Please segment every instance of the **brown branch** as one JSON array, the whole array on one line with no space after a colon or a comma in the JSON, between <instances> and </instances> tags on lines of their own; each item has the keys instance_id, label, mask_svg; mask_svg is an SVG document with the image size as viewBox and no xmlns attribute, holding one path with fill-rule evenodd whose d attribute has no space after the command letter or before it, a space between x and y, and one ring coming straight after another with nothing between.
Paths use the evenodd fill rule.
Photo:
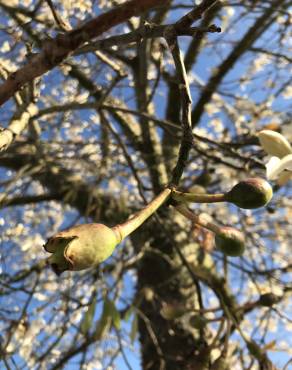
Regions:
<instances>
[{"instance_id":1,"label":"brown branch","mask_svg":"<svg viewBox=\"0 0 292 370\"><path fill-rule=\"evenodd\" d=\"M195 106L192 113L192 121L193 127L197 126L204 112L205 106L212 98L214 93L224 78L232 69L242 55L248 51L259 37L268 29L273 22L276 9L284 5L285 0L276 0L272 2L271 6L267 7L265 12L259 17L255 21L235 47L232 49L230 53L222 63L216 70L216 71L210 78L203 90L200 97Z\"/></svg>"},{"instance_id":2,"label":"brown branch","mask_svg":"<svg viewBox=\"0 0 292 370\"><path fill-rule=\"evenodd\" d=\"M52 0L46 0L46 1L48 5L51 10L53 16L56 23L60 28L62 31L67 32L71 30L71 26L64 21L60 16L55 8L55 7Z\"/></svg>"},{"instance_id":3,"label":"brown branch","mask_svg":"<svg viewBox=\"0 0 292 370\"><path fill-rule=\"evenodd\" d=\"M126 205L118 199L109 195L105 195L86 182L72 176L73 172L62 167L56 163L46 163L48 164L39 171L30 174L31 179L39 182L48 189L48 192L54 195L56 199L60 199L63 204L68 204L77 209L81 214L89 217L96 221L102 216L105 223L111 224L118 223L121 218L121 214L126 217L129 213ZM42 160L30 145L26 145L22 142L14 142L13 152L9 148L5 155L0 157L0 166L9 168L17 172L29 162L33 167L39 165ZM108 211L109 207L113 207L115 214L109 214Z\"/></svg>"},{"instance_id":4,"label":"brown branch","mask_svg":"<svg viewBox=\"0 0 292 370\"><path fill-rule=\"evenodd\" d=\"M182 121L183 136L180 147L179 154L175 168L173 170L171 182L172 185L177 186L183 173L185 167L188 159L189 153L192 147L192 139L191 108L192 103L188 80L182 56L179 47L177 39L174 28L171 27L166 34L166 39L173 56L174 61L180 90L181 92Z\"/></svg>"},{"instance_id":5,"label":"brown branch","mask_svg":"<svg viewBox=\"0 0 292 370\"><path fill-rule=\"evenodd\" d=\"M173 55L175 62L179 86L174 82L170 87L168 96L167 119L172 118L175 122L179 122L180 118L179 113L181 107L182 113L183 139L182 139L179 151L179 157L173 170L171 182L173 185L177 185L182 175L188 159L189 153L191 149L192 134L191 113L188 111L191 106L191 97L187 81L187 71L183 59L180 55L178 44L175 48L176 41L173 45ZM194 7L191 11L176 22L172 27L173 37L173 41L175 36L179 35L182 30L190 28L193 22L201 18L203 14L216 4L218 0L203 0L199 6ZM171 149L165 149L163 154L167 157L173 153L175 143L173 143L173 139L168 135L164 135L164 143L168 141L165 147ZM207 28L214 30L212 32L221 32L221 29L213 25ZM179 90L181 98L179 103L178 99ZM201 31L198 36L202 35ZM169 45L171 47L170 42Z\"/></svg>"},{"instance_id":6,"label":"brown branch","mask_svg":"<svg viewBox=\"0 0 292 370\"><path fill-rule=\"evenodd\" d=\"M138 191L146 206L147 200L144 195L143 191L144 187L142 182L139 176L131 157L127 149L119 135L114 128L110 123L105 116L102 111L98 112L100 113L101 122L107 126L109 130L110 131L120 147L130 168L137 183Z\"/></svg>"},{"instance_id":7,"label":"brown branch","mask_svg":"<svg viewBox=\"0 0 292 370\"><path fill-rule=\"evenodd\" d=\"M73 110L102 109L116 114L120 112L144 118L153 122L173 136L174 140L179 140L182 128L171 121L156 118L156 117L150 114L131 109L117 105L118 101L110 101L113 99L109 99L109 103L106 102L102 104L100 102L74 103L69 103L61 105L57 105L42 109L36 115L31 118L33 119L37 119L43 116L61 112ZM240 167L235 167L236 169L245 170L247 165L251 164L259 168L264 169L265 167L262 161L256 158L242 154L233 149L232 148L233 143L225 142L219 142L193 132L193 137L198 141L205 143L211 148L215 147L223 151L224 155L228 157L235 158L243 162L244 166ZM217 162L223 163L229 166L229 162L225 161L221 158L215 156L202 149L193 143L192 144L197 151L204 156ZM253 145L259 145L256 141ZM171 128L174 131L170 131Z\"/></svg>"},{"instance_id":8,"label":"brown branch","mask_svg":"<svg viewBox=\"0 0 292 370\"><path fill-rule=\"evenodd\" d=\"M139 122L141 126L142 151L144 155L144 160L148 168L152 186L155 194L160 193L162 187L167 181L166 171L165 170L164 165L160 160L160 146L156 131L154 128L153 123L146 120L142 117L139 117ZM136 97L137 110L148 113L150 107L147 107L149 96L149 88L148 73L149 65L147 57L148 43L146 39L144 39L138 43L136 51L137 57L132 67L134 80L134 86ZM149 25L140 23L141 28L147 28Z\"/></svg>"},{"instance_id":9,"label":"brown branch","mask_svg":"<svg viewBox=\"0 0 292 370\"><path fill-rule=\"evenodd\" d=\"M200 19L204 13L212 7L217 3L218 3L218 0L203 0L201 4L197 6L184 16L177 22L176 23L176 30L184 29L185 28L189 28L193 22Z\"/></svg>"},{"instance_id":10,"label":"brown branch","mask_svg":"<svg viewBox=\"0 0 292 370\"><path fill-rule=\"evenodd\" d=\"M198 32L197 36L193 38L188 47L185 53L184 61L186 70L187 72L191 71L193 65L195 65L196 59L201 49L202 44L204 39L205 32ZM212 23L222 6L220 2L215 4L212 8L205 12L204 16L198 28L198 29L213 28L215 33L215 27ZM221 30L218 26L216 32L220 32Z\"/></svg>"},{"instance_id":11,"label":"brown branch","mask_svg":"<svg viewBox=\"0 0 292 370\"><path fill-rule=\"evenodd\" d=\"M127 44L136 43L144 39L148 39L155 38L164 37L166 29L171 25L150 25L149 27L139 28L137 30L127 33L113 36L93 42L80 48L74 52L74 55L78 55L102 49L110 48L110 47L118 45L123 45ZM222 30L220 28L214 25L208 25L210 26L196 27L192 27L180 29L176 31L177 36L190 36L196 38L200 37L203 33L218 33Z\"/></svg>"},{"instance_id":12,"label":"brown branch","mask_svg":"<svg viewBox=\"0 0 292 370\"><path fill-rule=\"evenodd\" d=\"M42 75L52 69L59 64L75 50L86 42L97 37L106 31L119 24L150 9L159 5L167 4L169 1L161 0L131 0L95 18L81 26L63 35L59 34L52 40L47 39L43 44L43 51L37 54L24 66L17 71L10 75L8 79L0 86L0 106L12 96L26 83Z\"/></svg>"},{"instance_id":13,"label":"brown branch","mask_svg":"<svg viewBox=\"0 0 292 370\"><path fill-rule=\"evenodd\" d=\"M0 209L3 208L13 206L23 205L40 203L41 202L46 202L54 200L61 200L62 198L60 193L51 193L53 194L48 193L50 194L32 195L28 195L17 197L9 198L4 201L4 203L0 203Z\"/></svg>"}]
</instances>

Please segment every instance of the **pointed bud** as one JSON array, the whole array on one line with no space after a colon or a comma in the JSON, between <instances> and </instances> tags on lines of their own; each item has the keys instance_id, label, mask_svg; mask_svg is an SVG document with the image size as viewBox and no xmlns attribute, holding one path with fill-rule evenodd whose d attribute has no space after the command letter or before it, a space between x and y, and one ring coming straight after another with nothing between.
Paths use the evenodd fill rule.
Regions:
<instances>
[{"instance_id":1,"label":"pointed bud","mask_svg":"<svg viewBox=\"0 0 292 370\"><path fill-rule=\"evenodd\" d=\"M292 148L289 142L288 141L284 136L279 133L272 130L263 130L258 133L258 137L261 145L265 152L273 156L275 156L281 158L292 153Z\"/></svg>"},{"instance_id":2,"label":"pointed bud","mask_svg":"<svg viewBox=\"0 0 292 370\"><path fill-rule=\"evenodd\" d=\"M215 243L218 250L219 250L228 256L234 257L241 256L244 252L245 248L245 244L243 234L239 231L231 227L222 227L219 232L215 235Z\"/></svg>"},{"instance_id":3,"label":"pointed bud","mask_svg":"<svg viewBox=\"0 0 292 370\"><path fill-rule=\"evenodd\" d=\"M253 209L265 206L271 199L273 195L273 190L269 183L263 179L259 178L250 178L240 182L233 187L229 192L225 194L225 200L232 203L241 208L246 209Z\"/></svg>"},{"instance_id":4,"label":"pointed bud","mask_svg":"<svg viewBox=\"0 0 292 370\"><path fill-rule=\"evenodd\" d=\"M104 261L111 255L119 241L115 232L110 228L102 224L85 224L83 225L79 225L58 233L49 239L44 247L47 252L52 253L52 255L49 259L49 262L52 268L58 275L67 270L74 270L76 271L86 269L94 266Z\"/></svg>"}]
</instances>

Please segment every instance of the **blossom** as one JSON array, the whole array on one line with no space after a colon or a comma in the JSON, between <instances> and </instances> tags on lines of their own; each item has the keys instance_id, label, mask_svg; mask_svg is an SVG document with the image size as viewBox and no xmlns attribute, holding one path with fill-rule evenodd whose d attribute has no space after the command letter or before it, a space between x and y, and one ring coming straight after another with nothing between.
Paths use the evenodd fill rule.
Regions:
<instances>
[{"instance_id":1,"label":"blossom","mask_svg":"<svg viewBox=\"0 0 292 370\"><path fill-rule=\"evenodd\" d=\"M263 130L258 133L259 140L262 147L266 153L272 156L266 165L267 173L267 178L271 180L277 180L279 185L283 185L288 182L291 177L292 173L292 148L289 142L284 136L277 132L270 130Z\"/></svg>"}]
</instances>

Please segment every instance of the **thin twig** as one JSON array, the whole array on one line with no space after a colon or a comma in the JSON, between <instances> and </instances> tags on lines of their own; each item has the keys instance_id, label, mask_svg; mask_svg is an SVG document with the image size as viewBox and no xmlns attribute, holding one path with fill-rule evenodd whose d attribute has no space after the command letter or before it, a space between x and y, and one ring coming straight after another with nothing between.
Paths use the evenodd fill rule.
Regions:
<instances>
[{"instance_id":1,"label":"thin twig","mask_svg":"<svg viewBox=\"0 0 292 370\"><path fill-rule=\"evenodd\" d=\"M8 78L0 87L0 106L11 97L25 84L53 69L69 56L72 52L85 43L99 36L113 27L128 20L131 16L137 16L144 12L160 5L168 5L165 0L131 0L107 12L96 17L77 28L65 34L59 34L53 39L48 39L43 42L43 50L32 57L24 66L13 73Z\"/></svg>"},{"instance_id":2,"label":"thin twig","mask_svg":"<svg viewBox=\"0 0 292 370\"><path fill-rule=\"evenodd\" d=\"M63 20L55 8L55 7L52 0L46 0L46 1L48 5L51 10L53 16L56 23L60 28L62 31L67 32L71 30L72 29L70 25Z\"/></svg>"},{"instance_id":3,"label":"thin twig","mask_svg":"<svg viewBox=\"0 0 292 370\"><path fill-rule=\"evenodd\" d=\"M181 178L189 156L189 153L192 147L192 142L193 138L192 134L191 113L191 107L192 101L189 86L188 80L184 64L183 58L180 51L177 38L173 27L171 27L166 30L165 37L174 60L179 85L181 94L182 120L183 137L182 138L177 161L176 165L173 170L171 182L171 186L177 186Z\"/></svg>"},{"instance_id":4,"label":"thin twig","mask_svg":"<svg viewBox=\"0 0 292 370\"><path fill-rule=\"evenodd\" d=\"M73 55L78 55L102 49L106 49L118 45L128 45L132 43L136 43L141 41L141 39L150 39L155 38L164 37L166 29L170 26L175 26L173 25L162 25L146 27L142 30L139 28L134 31L120 35L113 36L93 42L90 42L89 45L82 46L82 47L75 51ZM204 33L221 33L221 28L214 25L211 25L207 27L193 27L182 29L176 30L177 36L185 36L196 37L200 36Z\"/></svg>"},{"instance_id":5,"label":"thin twig","mask_svg":"<svg viewBox=\"0 0 292 370\"><path fill-rule=\"evenodd\" d=\"M177 22L176 23L176 27L175 25L176 30L188 28L190 27L192 23L201 18L203 14L217 3L218 3L218 0L203 0L201 4L197 6L184 16Z\"/></svg>"},{"instance_id":6,"label":"thin twig","mask_svg":"<svg viewBox=\"0 0 292 370\"><path fill-rule=\"evenodd\" d=\"M129 154L126 147L122 141L119 135L114 128L106 118L102 111L99 111L102 123L106 125L114 137L118 144L121 148L127 161L130 168L137 183L139 193L145 204L147 204L147 200L144 195L143 190L144 187L142 181L141 181L133 162L130 155Z\"/></svg>"}]
</instances>

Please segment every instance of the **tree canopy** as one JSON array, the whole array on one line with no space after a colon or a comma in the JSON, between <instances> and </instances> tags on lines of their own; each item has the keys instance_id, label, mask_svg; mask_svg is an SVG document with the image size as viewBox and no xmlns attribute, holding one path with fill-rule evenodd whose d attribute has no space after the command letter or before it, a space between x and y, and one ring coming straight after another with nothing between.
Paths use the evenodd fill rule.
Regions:
<instances>
[{"instance_id":1,"label":"tree canopy","mask_svg":"<svg viewBox=\"0 0 292 370\"><path fill-rule=\"evenodd\" d=\"M291 118L291 56L288 48L291 17L289 0L200 0L133 0L129 1L49 0L0 0L0 226L1 230L0 331L0 365L8 369L137 369L150 370L288 369L291 364L291 222L292 131ZM106 226L107 237L90 237L98 229ZM101 249L93 259L90 254L100 241Z\"/></svg>"}]
</instances>

